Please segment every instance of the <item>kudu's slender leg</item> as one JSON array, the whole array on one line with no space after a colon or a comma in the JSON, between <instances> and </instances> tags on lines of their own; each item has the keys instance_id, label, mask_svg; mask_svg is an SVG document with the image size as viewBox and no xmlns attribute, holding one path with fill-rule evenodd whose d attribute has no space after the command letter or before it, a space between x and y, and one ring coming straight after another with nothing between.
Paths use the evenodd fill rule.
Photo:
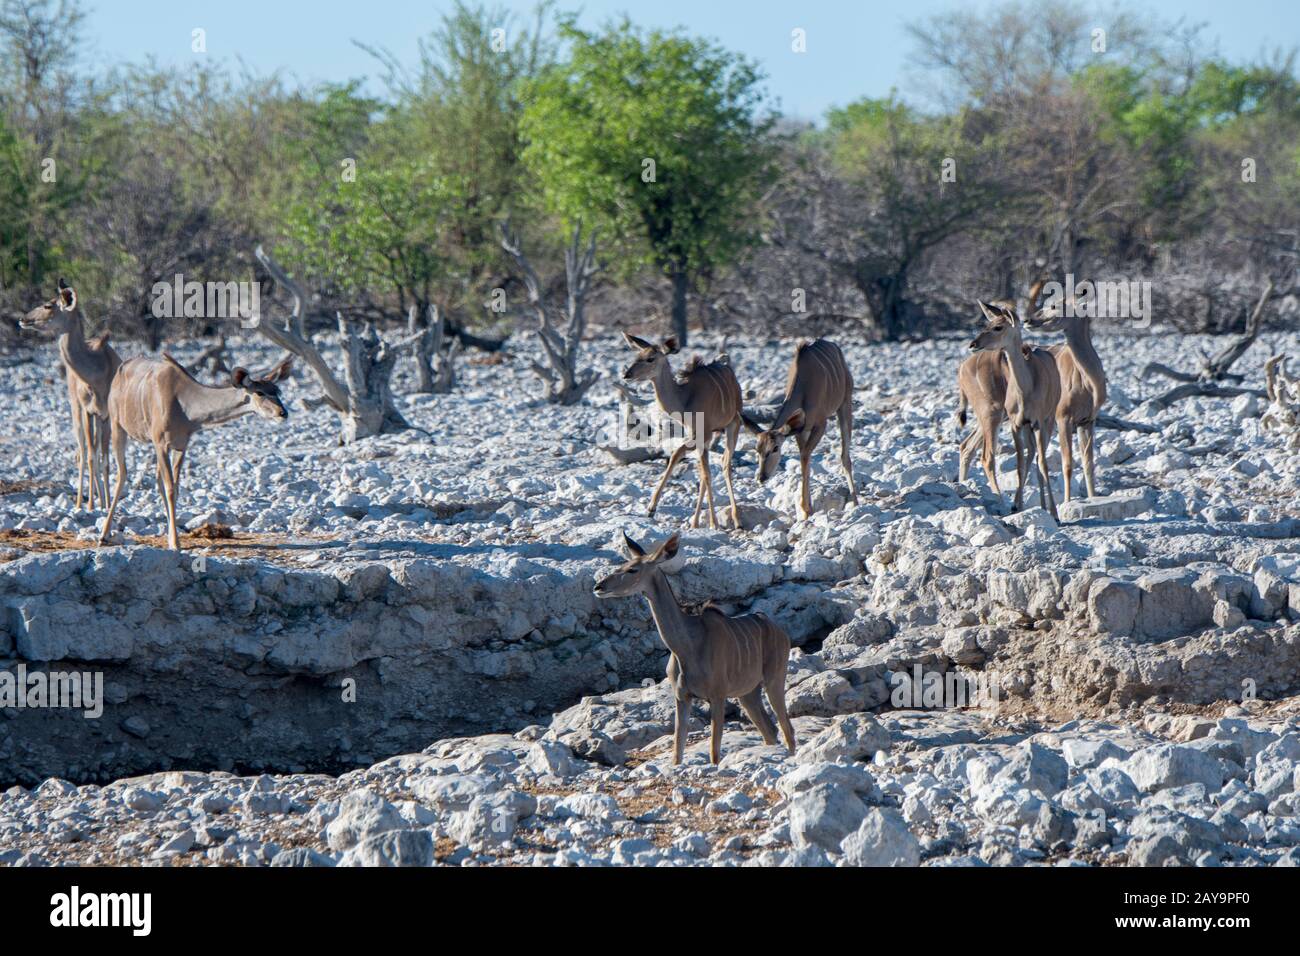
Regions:
<instances>
[{"instance_id":1,"label":"kudu's slender leg","mask_svg":"<svg viewBox=\"0 0 1300 956\"><path fill-rule=\"evenodd\" d=\"M1034 428L1034 434L1037 450L1040 492L1040 504L1051 514L1054 519L1058 518L1057 510L1052 489L1050 485L1050 472L1047 457L1048 453L1047 448L1051 435L1050 428L1042 429Z\"/></svg>"},{"instance_id":2,"label":"kudu's slender leg","mask_svg":"<svg viewBox=\"0 0 1300 956\"><path fill-rule=\"evenodd\" d=\"M734 490L732 474L734 450L736 445L742 421L738 415L726 429L726 442L723 465L724 477L730 499L732 523L733 530L741 527L737 500Z\"/></svg>"},{"instance_id":3,"label":"kudu's slender leg","mask_svg":"<svg viewBox=\"0 0 1300 956\"><path fill-rule=\"evenodd\" d=\"M663 490L673 470L686 452L687 447L684 441L671 455L659 482L653 494L647 513L649 517L653 517Z\"/></svg>"},{"instance_id":4,"label":"kudu's slender leg","mask_svg":"<svg viewBox=\"0 0 1300 956\"><path fill-rule=\"evenodd\" d=\"M100 463L101 463L99 478L101 486L101 506L105 506L108 500L109 492L109 480L111 424L108 418L97 419L97 433Z\"/></svg>"},{"instance_id":5,"label":"kudu's slender leg","mask_svg":"<svg viewBox=\"0 0 1300 956\"><path fill-rule=\"evenodd\" d=\"M785 699L787 662L781 660L778 673L775 672L766 676L764 682L764 688L790 753L795 753L797 745L793 727L788 716Z\"/></svg>"},{"instance_id":6,"label":"kudu's slender leg","mask_svg":"<svg viewBox=\"0 0 1300 956\"><path fill-rule=\"evenodd\" d=\"M998 477L996 456L997 444L998 422L981 422L982 435L981 462L990 486L999 499L1003 499Z\"/></svg>"},{"instance_id":7,"label":"kudu's slender leg","mask_svg":"<svg viewBox=\"0 0 1300 956\"><path fill-rule=\"evenodd\" d=\"M706 452L702 447L697 462L698 482L696 503L691 522L691 527L698 527L700 512L702 508L706 491L707 480L706 473Z\"/></svg>"},{"instance_id":8,"label":"kudu's slender leg","mask_svg":"<svg viewBox=\"0 0 1300 956\"><path fill-rule=\"evenodd\" d=\"M973 457L973 452L978 447L978 437L979 433L978 429L973 431L959 442L959 465L958 482L964 484L968 477L970 463Z\"/></svg>"},{"instance_id":9,"label":"kudu's slender leg","mask_svg":"<svg viewBox=\"0 0 1300 956\"><path fill-rule=\"evenodd\" d=\"M175 489L173 485L173 477L169 453L160 445L155 445L157 461L157 478L167 520L168 529L167 533L168 547L174 550L180 550L176 541L175 520Z\"/></svg>"},{"instance_id":10,"label":"kudu's slender leg","mask_svg":"<svg viewBox=\"0 0 1300 956\"><path fill-rule=\"evenodd\" d=\"M738 699L742 709L758 730L765 744L772 745L777 742L776 727L763 705L762 698L762 685L760 684L748 693Z\"/></svg>"},{"instance_id":11,"label":"kudu's slender leg","mask_svg":"<svg viewBox=\"0 0 1300 956\"><path fill-rule=\"evenodd\" d=\"M838 418L841 441L841 464L848 483L851 501L856 504L858 500L853 474L851 457L852 423L852 401L849 397L838 411Z\"/></svg>"},{"instance_id":12,"label":"kudu's slender leg","mask_svg":"<svg viewBox=\"0 0 1300 956\"><path fill-rule=\"evenodd\" d=\"M1023 507L1023 497L1025 484L1028 476L1028 457L1030 453L1027 446L1025 430L1027 426L1016 428L1013 423L1012 433L1015 446L1017 469L1017 487L1012 511L1019 512Z\"/></svg>"},{"instance_id":13,"label":"kudu's slender leg","mask_svg":"<svg viewBox=\"0 0 1300 956\"><path fill-rule=\"evenodd\" d=\"M711 762L716 765L720 762L721 752L721 744L725 722L726 697L710 699L711 736L710 753Z\"/></svg>"},{"instance_id":14,"label":"kudu's slender leg","mask_svg":"<svg viewBox=\"0 0 1300 956\"><path fill-rule=\"evenodd\" d=\"M105 518L99 544L108 543L112 522L126 479L126 456L125 452L127 437L125 430L113 424L112 429L112 444L116 465L116 475L113 493Z\"/></svg>"},{"instance_id":15,"label":"kudu's slender leg","mask_svg":"<svg viewBox=\"0 0 1300 956\"><path fill-rule=\"evenodd\" d=\"M75 508L81 510L83 503L83 484L85 477L85 470L88 463L85 428L85 418L79 403L74 404L72 417L77 456L77 467L78 475ZM87 510L94 510L93 502L89 497L89 488L85 499Z\"/></svg>"},{"instance_id":16,"label":"kudu's slender leg","mask_svg":"<svg viewBox=\"0 0 1300 956\"><path fill-rule=\"evenodd\" d=\"M1059 439L1058 443L1060 449L1063 479L1064 501L1070 502L1072 494L1073 455L1073 430L1067 418L1059 418L1058 423Z\"/></svg>"},{"instance_id":17,"label":"kudu's slender leg","mask_svg":"<svg viewBox=\"0 0 1300 956\"><path fill-rule=\"evenodd\" d=\"M107 487L102 487L99 479L101 474L99 424L98 420L87 411L83 411L83 432L86 444L87 478L87 499L89 511L95 510L97 500L102 508L107 506Z\"/></svg>"},{"instance_id":18,"label":"kudu's slender leg","mask_svg":"<svg viewBox=\"0 0 1300 956\"><path fill-rule=\"evenodd\" d=\"M181 450L173 453L177 456L169 462L171 473L171 492L169 504L171 535L171 547L175 550L180 550L179 535L176 516L177 504L179 497L179 488L181 469L186 451Z\"/></svg>"},{"instance_id":19,"label":"kudu's slender leg","mask_svg":"<svg viewBox=\"0 0 1300 956\"><path fill-rule=\"evenodd\" d=\"M1088 497L1096 497L1094 462L1095 438L1095 423L1090 423L1080 426L1079 430L1081 453L1084 465L1084 475Z\"/></svg>"},{"instance_id":20,"label":"kudu's slender leg","mask_svg":"<svg viewBox=\"0 0 1300 956\"><path fill-rule=\"evenodd\" d=\"M674 745L674 765L680 765L683 759L686 740L689 733L689 720L690 702L688 697L677 696L675 704Z\"/></svg>"},{"instance_id":21,"label":"kudu's slender leg","mask_svg":"<svg viewBox=\"0 0 1300 956\"><path fill-rule=\"evenodd\" d=\"M700 448L700 464L701 478L707 497L710 529L716 529L718 526L715 507L714 491L712 486L711 469L709 461L709 451L707 445Z\"/></svg>"}]
</instances>

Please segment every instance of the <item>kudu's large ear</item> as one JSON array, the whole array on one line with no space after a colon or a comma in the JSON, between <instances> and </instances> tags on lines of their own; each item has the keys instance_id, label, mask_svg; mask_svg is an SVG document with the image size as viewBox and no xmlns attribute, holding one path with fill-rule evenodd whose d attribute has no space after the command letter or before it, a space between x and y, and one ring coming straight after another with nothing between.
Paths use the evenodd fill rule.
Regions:
<instances>
[{"instance_id":1,"label":"kudu's large ear","mask_svg":"<svg viewBox=\"0 0 1300 956\"><path fill-rule=\"evenodd\" d=\"M63 278L59 278L58 283L58 288L57 299L60 309L64 311L71 311L75 309L77 301L77 296L75 290L71 287L67 285Z\"/></svg>"},{"instance_id":2,"label":"kudu's large ear","mask_svg":"<svg viewBox=\"0 0 1300 956\"><path fill-rule=\"evenodd\" d=\"M669 560L673 558L677 553L679 545L679 534L675 533L656 547L651 559L657 562Z\"/></svg>"},{"instance_id":3,"label":"kudu's large ear","mask_svg":"<svg viewBox=\"0 0 1300 956\"><path fill-rule=\"evenodd\" d=\"M741 417L742 423L746 430L755 435L761 435L764 430L761 425L746 416L742 414Z\"/></svg>"},{"instance_id":4,"label":"kudu's large ear","mask_svg":"<svg viewBox=\"0 0 1300 956\"><path fill-rule=\"evenodd\" d=\"M628 557L633 559L645 556L645 550L632 539L631 539L624 530L621 534L623 550Z\"/></svg>"},{"instance_id":5,"label":"kudu's large ear","mask_svg":"<svg viewBox=\"0 0 1300 956\"><path fill-rule=\"evenodd\" d=\"M996 311L996 307L987 304L981 300L977 300L977 304L986 319L991 322L995 320L999 315Z\"/></svg>"},{"instance_id":6,"label":"kudu's large ear","mask_svg":"<svg viewBox=\"0 0 1300 956\"><path fill-rule=\"evenodd\" d=\"M780 432L785 435L789 435L795 432L803 429L806 422L806 418L803 410L797 409L791 414L781 426Z\"/></svg>"},{"instance_id":7,"label":"kudu's large ear","mask_svg":"<svg viewBox=\"0 0 1300 956\"><path fill-rule=\"evenodd\" d=\"M293 358L291 355L285 357L282 361L263 377L261 381L268 384L279 382L288 376L292 367Z\"/></svg>"},{"instance_id":8,"label":"kudu's large ear","mask_svg":"<svg viewBox=\"0 0 1300 956\"><path fill-rule=\"evenodd\" d=\"M630 347L637 350L649 349L654 347L651 342L631 334L623 330L623 337Z\"/></svg>"},{"instance_id":9,"label":"kudu's large ear","mask_svg":"<svg viewBox=\"0 0 1300 956\"><path fill-rule=\"evenodd\" d=\"M660 349L665 355L676 354L679 350L678 342L675 336L670 336L661 343Z\"/></svg>"},{"instance_id":10,"label":"kudu's large ear","mask_svg":"<svg viewBox=\"0 0 1300 956\"><path fill-rule=\"evenodd\" d=\"M247 369L241 367L236 367L231 371L230 376L231 385L237 388L243 388L248 375Z\"/></svg>"}]
</instances>

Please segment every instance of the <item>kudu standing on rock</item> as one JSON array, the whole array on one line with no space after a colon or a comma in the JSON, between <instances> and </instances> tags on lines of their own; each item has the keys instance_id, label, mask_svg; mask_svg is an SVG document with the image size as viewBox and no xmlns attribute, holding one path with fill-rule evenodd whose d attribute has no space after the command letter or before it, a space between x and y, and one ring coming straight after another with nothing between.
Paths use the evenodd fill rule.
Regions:
<instances>
[{"instance_id":1,"label":"kudu standing on rock","mask_svg":"<svg viewBox=\"0 0 1300 956\"><path fill-rule=\"evenodd\" d=\"M839 346L825 339L801 342L789 367L785 397L770 428L766 429L747 418L743 419L746 428L757 435L758 481L763 485L775 474L781 460L781 448L785 439L793 435L799 450L802 482L799 510L802 518L810 518L812 511L809 484L809 471L812 452L825 434L829 417L837 414L841 443L840 461L848 484L851 501L858 502L850 453L852 430L852 377Z\"/></svg>"},{"instance_id":2,"label":"kudu standing on rock","mask_svg":"<svg viewBox=\"0 0 1300 956\"><path fill-rule=\"evenodd\" d=\"M1107 379L1101 360L1092 343L1090 317L1075 313L1073 300L1042 309L1025 324L1034 331L1064 332L1066 343L1048 349L1054 354L1061 384L1061 397L1056 412L1059 445L1061 453L1065 502L1072 500L1073 436L1078 431L1087 497L1096 496L1094 453L1096 419L1106 401Z\"/></svg>"},{"instance_id":3,"label":"kudu standing on rock","mask_svg":"<svg viewBox=\"0 0 1300 956\"><path fill-rule=\"evenodd\" d=\"M157 459L157 482L168 518L168 548L180 551L176 510L182 464L191 438L202 428L223 424L253 412L268 420L284 420L288 414L281 400L277 383L287 376L292 362L288 357L266 375L256 377L240 366L231 371L229 386L211 386L200 383L168 354L162 358L136 357L125 362L114 379L109 399L113 449L117 470L114 490L100 538L100 545L108 543L114 514L126 480L126 445L128 435L137 442L153 444Z\"/></svg>"},{"instance_id":4,"label":"kudu standing on rock","mask_svg":"<svg viewBox=\"0 0 1300 956\"><path fill-rule=\"evenodd\" d=\"M1003 305L978 302L989 324L970 344L971 350L999 352L1006 356L1008 372L1004 410L1018 439L1016 443L1018 484L1014 507L1018 511L1023 505L1023 493L1029 465L1028 452L1031 439L1036 449L1039 475L1040 503L1054 518L1058 517L1050 480L1048 449L1061 396L1061 384L1055 357L1049 350L1024 346L1021 336L1021 324L1014 308Z\"/></svg>"},{"instance_id":5,"label":"kudu standing on rock","mask_svg":"<svg viewBox=\"0 0 1300 956\"><path fill-rule=\"evenodd\" d=\"M741 423L742 396L735 374L723 358L707 364L694 359L676 376L667 357L678 351L677 340L672 336L659 345L624 332L625 341L639 353L622 375L625 381L651 381L660 410L683 427L685 439L672 453L650 502L647 515L653 517L663 490L672 472L689 449L695 448L699 455L699 489L691 527L698 527L701 507L707 492L710 528L718 528L709 463L709 446L718 432L726 432L726 440L723 469L731 504L732 527L740 528L738 505L732 481L732 461Z\"/></svg>"},{"instance_id":6,"label":"kudu standing on rock","mask_svg":"<svg viewBox=\"0 0 1300 956\"><path fill-rule=\"evenodd\" d=\"M979 351L964 360L958 369L959 403L957 417L959 428L965 429L968 407L973 408L977 419L977 428L960 441L958 483L966 482L971 461L976 451L982 449L981 462L992 490L1001 499L1001 490L997 475L998 438L1002 421L1006 418L1005 402L1009 372L1007 358L999 351ZM1038 277L1030 287L1026 302L1026 314L1033 314L1048 278L1045 274ZM1010 300L995 300L990 306L1015 310L1015 303ZM1013 431L1013 439L1020 455L1021 433Z\"/></svg>"},{"instance_id":7,"label":"kudu standing on rock","mask_svg":"<svg viewBox=\"0 0 1300 956\"><path fill-rule=\"evenodd\" d=\"M20 328L56 334L60 356L63 364L76 446L78 476L75 508L81 508L83 480L87 487L85 500L88 510L94 510L97 496L101 506L108 503L108 401L111 383L122 363L116 351L107 344L107 332L90 342L85 339L82 322L77 312L77 292L59 278L56 297L27 313L20 321Z\"/></svg>"},{"instance_id":8,"label":"kudu standing on rock","mask_svg":"<svg viewBox=\"0 0 1300 956\"><path fill-rule=\"evenodd\" d=\"M761 700L765 689L788 748L792 754L798 745L785 707L785 689L790 646L789 636L765 614L759 613L730 617L710 605L698 613L686 613L677 602L662 566L677 554L679 539L676 533L648 552L623 533L623 544L629 560L594 584L594 595L603 598L628 596L639 593L646 596L661 639L671 652L666 673L675 697L674 764L681 764L688 731L691 699L708 700L711 719L711 761L716 764L720 759L727 698L736 698L768 745L776 744L776 729Z\"/></svg>"}]
</instances>

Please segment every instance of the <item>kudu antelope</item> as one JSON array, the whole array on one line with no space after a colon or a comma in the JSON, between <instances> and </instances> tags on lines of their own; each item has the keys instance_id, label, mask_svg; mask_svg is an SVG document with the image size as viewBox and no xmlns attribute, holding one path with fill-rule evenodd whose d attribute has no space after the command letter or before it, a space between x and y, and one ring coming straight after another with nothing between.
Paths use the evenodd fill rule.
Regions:
<instances>
[{"instance_id":1,"label":"kudu antelope","mask_svg":"<svg viewBox=\"0 0 1300 956\"><path fill-rule=\"evenodd\" d=\"M126 480L126 437L153 445L156 454L158 490L162 496L168 523L168 547L180 551L176 512L182 464L190 441L199 430L232 421L252 412L272 421L288 417L276 384L288 374L292 359L287 358L264 376L254 376L239 366L231 372L229 386L211 386L200 383L171 356L164 354L163 358L137 357L124 362L113 382L109 400L113 450L116 462L116 481L99 542L108 543L113 519Z\"/></svg>"},{"instance_id":2,"label":"kudu antelope","mask_svg":"<svg viewBox=\"0 0 1300 956\"><path fill-rule=\"evenodd\" d=\"M1106 400L1107 380L1101 360L1092 343L1090 317L1072 314L1071 303L1061 303L1039 311L1026 325L1029 329L1064 333L1066 342L1049 349L1055 356L1061 387L1061 398L1056 410L1056 420L1063 472L1064 500L1069 503L1072 495L1073 437L1077 430L1084 469L1084 479L1088 498L1096 495L1094 453L1096 419Z\"/></svg>"},{"instance_id":3,"label":"kudu antelope","mask_svg":"<svg viewBox=\"0 0 1300 956\"><path fill-rule=\"evenodd\" d=\"M710 605L698 613L686 613L677 602L662 566L677 554L679 541L675 533L648 553L624 533L623 542L628 561L594 584L595 596L605 598L645 594L662 641L670 651L666 674L675 697L674 764L681 764L688 731L690 703L694 698L709 702L712 732L710 753L712 762L720 762L726 703L729 698L737 699L768 745L776 743L776 728L762 704L762 691L766 692L789 751L793 753L798 745L785 707L785 688L790 645L789 636L765 614L759 613L730 617Z\"/></svg>"},{"instance_id":4,"label":"kudu antelope","mask_svg":"<svg viewBox=\"0 0 1300 956\"><path fill-rule=\"evenodd\" d=\"M970 344L971 350L1000 352L1006 357L1008 374L1004 407L1016 440L1018 484L1014 507L1018 511L1023 505L1023 492L1027 477L1029 449L1031 439L1037 455L1041 505L1057 519L1057 511L1051 486L1047 452L1053 429L1056 410L1061 397L1061 386L1055 358L1047 349L1025 347L1022 342L1020 321L1014 309L1003 305L978 302L989 324Z\"/></svg>"},{"instance_id":5,"label":"kudu antelope","mask_svg":"<svg viewBox=\"0 0 1300 956\"><path fill-rule=\"evenodd\" d=\"M852 501L857 502L850 451L852 432L852 377L839 346L824 339L800 343L789 367L785 396L770 428L764 429L748 418L743 418L746 428L757 435L757 481L763 485L775 474L780 463L783 442L793 434L799 450L801 474L800 516L806 519L810 517L812 509L809 487L809 471L812 452L825 434L830 415L837 415L841 445L840 458Z\"/></svg>"},{"instance_id":6,"label":"kudu antelope","mask_svg":"<svg viewBox=\"0 0 1300 956\"><path fill-rule=\"evenodd\" d=\"M1001 423L1006 416L1005 403L1007 382L1009 374L1006 357L997 351L981 351L970 356L961 363L958 371L959 401L957 419L960 430L965 428L968 408L974 408L978 426L960 441L958 482L964 483L968 477L970 463L976 451L981 449L981 463L991 487L996 495L1001 498L996 459ZM1029 288L1026 314L1032 314L1048 278L1042 274ZM990 305L1015 310L1015 304L1011 300L996 300ZM1021 435L1013 430L1013 439L1018 448L1017 454L1019 462Z\"/></svg>"},{"instance_id":7,"label":"kudu antelope","mask_svg":"<svg viewBox=\"0 0 1300 956\"><path fill-rule=\"evenodd\" d=\"M672 453L650 502L647 515L653 516L666 483L678 463L692 446L699 454L699 488L691 527L698 527L700 510L707 493L710 528L718 528L709 462L709 446L718 432L725 432L726 437L723 470L731 505L732 527L740 528L738 504L733 485L732 462L741 422L742 397L739 385L731 368L722 359L706 364L694 359L676 376L667 357L679 350L673 336L658 345L624 332L626 342L639 353L622 375L628 381L651 380L659 408L684 428L685 439Z\"/></svg>"},{"instance_id":8,"label":"kudu antelope","mask_svg":"<svg viewBox=\"0 0 1300 956\"><path fill-rule=\"evenodd\" d=\"M86 487L85 503L88 510L94 510L97 496L101 506L107 504L108 480L108 401L111 383L122 362L115 350L107 344L108 333L87 342L77 308L77 293L60 278L54 298L30 311L20 321L20 328L55 334L64 370L76 446L78 476L75 508L82 508L83 481Z\"/></svg>"}]
</instances>

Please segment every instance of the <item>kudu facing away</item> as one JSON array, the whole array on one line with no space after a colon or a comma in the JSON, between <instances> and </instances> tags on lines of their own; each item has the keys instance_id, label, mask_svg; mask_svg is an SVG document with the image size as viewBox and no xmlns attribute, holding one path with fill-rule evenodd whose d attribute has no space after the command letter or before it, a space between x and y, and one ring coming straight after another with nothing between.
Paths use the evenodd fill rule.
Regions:
<instances>
[{"instance_id":1,"label":"kudu facing away","mask_svg":"<svg viewBox=\"0 0 1300 956\"><path fill-rule=\"evenodd\" d=\"M711 721L711 761L719 763L727 700L736 698L767 744L776 744L776 729L761 700L765 689L789 751L793 753L798 745L785 707L785 689L790 646L789 636L765 614L759 613L730 617L709 605L698 613L685 613L677 602L661 565L675 557L679 542L676 533L648 553L624 533L623 544L629 560L596 583L593 592L600 598L645 594L662 641L671 652L666 674L675 696L674 763L681 764L686 741L691 699L703 699L709 702Z\"/></svg>"},{"instance_id":2,"label":"kudu facing away","mask_svg":"<svg viewBox=\"0 0 1300 956\"><path fill-rule=\"evenodd\" d=\"M653 516L663 490L672 472L689 449L694 447L699 453L699 489L691 526L698 527L701 506L707 493L710 528L718 528L709 463L709 446L718 432L726 432L723 469L731 504L732 527L740 528L739 510L732 479L732 460L741 422L742 395L734 373L724 361L716 360L708 365L693 360L676 376L667 357L678 351L676 339L671 337L658 345L624 332L625 341L639 354L623 373L624 381L652 381L659 408L683 427L686 438L672 453L650 502L647 515Z\"/></svg>"},{"instance_id":3,"label":"kudu facing away","mask_svg":"<svg viewBox=\"0 0 1300 956\"><path fill-rule=\"evenodd\" d=\"M1037 453L1041 505L1057 518L1057 511L1051 486L1047 452L1054 426L1055 415L1061 394L1061 385L1054 355L1046 349L1025 347L1022 342L1020 321L1014 309L1003 305L978 302L989 324L970 344L972 351L1000 351L1006 357L1008 375L1004 408L1014 433L1020 437L1016 444L1018 484L1014 507L1018 511L1023 505L1023 492L1029 464L1028 457L1031 439Z\"/></svg>"},{"instance_id":4,"label":"kudu facing away","mask_svg":"<svg viewBox=\"0 0 1300 956\"><path fill-rule=\"evenodd\" d=\"M839 346L827 340L820 339L800 343L789 367L785 397L770 428L766 429L744 417L745 428L757 435L757 479L762 485L775 474L780 462L782 444L787 437L794 436L799 450L802 482L799 508L801 517L807 519L812 513L809 485L809 469L812 452L825 434L829 417L837 414L841 444L840 459L853 503L858 501L853 475L850 452L852 432L852 377Z\"/></svg>"},{"instance_id":5,"label":"kudu facing away","mask_svg":"<svg viewBox=\"0 0 1300 956\"><path fill-rule=\"evenodd\" d=\"M202 428L223 424L253 412L269 420L282 420L288 417L276 384L288 374L292 359L286 358L265 376L255 376L238 367L232 371L229 386L208 386L199 382L168 354L161 359L137 357L124 362L113 383L109 399L113 450L116 462L116 481L100 539L101 545L109 541L113 517L126 481L126 443L128 435L137 442L152 444L156 452L158 487L168 518L168 548L180 551L176 509L182 464L191 438Z\"/></svg>"},{"instance_id":6,"label":"kudu facing away","mask_svg":"<svg viewBox=\"0 0 1300 956\"><path fill-rule=\"evenodd\" d=\"M28 312L20 321L20 328L55 334L64 369L76 447L78 476L75 508L81 508L83 481L86 485L86 507L94 511L97 495L101 506L107 504L108 480L108 400L111 383L121 363L120 357L107 342L107 332L92 341L85 340L82 322L77 312L77 292L59 278L56 297Z\"/></svg>"},{"instance_id":7,"label":"kudu facing away","mask_svg":"<svg viewBox=\"0 0 1300 956\"><path fill-rule=\"evenodd\" d=\"M1061 454L1065 502L1071 501L1073 464L1073 435L1078 431L1087 497L1096 495L1094 456L1095 428L1096 418L1105 403L1107 391L1107 379L1101 360L1092 343L1090 317L1070 314L1069 302L1050 308L1042 310L1025 323L1029 329L1065 333L1066 343L1048 349L1054 354L1061 385L1061 398L1056 410L1056 421Z\"/></svg>"}]
</instances>

